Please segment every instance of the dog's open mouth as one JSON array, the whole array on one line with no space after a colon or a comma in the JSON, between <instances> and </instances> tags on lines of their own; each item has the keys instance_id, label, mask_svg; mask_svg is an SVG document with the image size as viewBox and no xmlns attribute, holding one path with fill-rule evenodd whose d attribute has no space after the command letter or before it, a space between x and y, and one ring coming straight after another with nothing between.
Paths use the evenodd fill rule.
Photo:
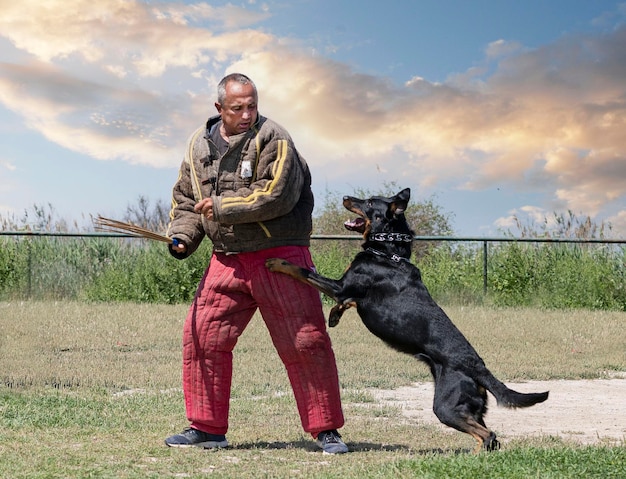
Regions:
<instances>
[{"instance_id":1,"label":"dog's open mouth","mask_svg":"<svg viewBox=\"0 0 626 479\"><path fill-rule=\"evenodd\" d=\"M344 223L344 227L348 230L350 231L354 231L360 233L364 233L366 225L366 223L362 218L358 217L353 220L349 220Z\"/></svg>"}]
</instances>

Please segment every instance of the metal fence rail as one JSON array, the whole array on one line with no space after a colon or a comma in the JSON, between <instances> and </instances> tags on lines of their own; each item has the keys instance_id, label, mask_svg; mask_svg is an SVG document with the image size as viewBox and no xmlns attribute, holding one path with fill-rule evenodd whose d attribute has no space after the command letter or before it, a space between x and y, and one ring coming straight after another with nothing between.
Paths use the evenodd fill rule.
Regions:
<instances>
[{"instance_id":1,"label":"metal fence rail","mask_svg":"<svg viewBox=\"0 0 626 479\"><path fill-rule=\"evenodd\" d=\"M588 243L611 244L626 244L626 239L589 239L567 238L531 238L525 237L521 238L507 237L440 236L424 236L416 235L413 240L420 241L443 242L518 242L541 243ZM81 233L59 232L17 231L0 231L0 236L8 236L75 237L99 237L122 238L137 238L136 236L129 234L98 232L87 232ZM319 240L352 240L363 241L362 237L358 235L335 235L313 234L310 239Z\"/></svg>"}]
</instances>

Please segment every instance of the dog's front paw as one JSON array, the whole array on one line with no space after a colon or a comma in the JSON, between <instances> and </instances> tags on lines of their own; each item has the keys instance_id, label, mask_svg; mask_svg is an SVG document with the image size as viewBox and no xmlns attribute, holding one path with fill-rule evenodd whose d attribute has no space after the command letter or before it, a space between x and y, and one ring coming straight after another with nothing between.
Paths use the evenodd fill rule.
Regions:
<instances>
[{"instance_id":1,"label":"dog's front paw","mask_svg":"<svg viewBox=\"0 0 626 479\"><path fill-rule=\"evenodd\" d=\"M275 270L276 264L278 261L282 261L280 259L276 258L270 258L265 261L265 265L267 269L273 272Z\"/></svg>"},{"instance_id":2,"label":"dog's front paw","mask_svg":"<svg viewBox=\"0 0 626 479\"><path fill-rule=\"evenodd\" d=\"M339 305L336 305L330 310L329 317L328 321L329 327L334 327L338 325L340 321L342 314L343 316L344 309L342 305L338 304Z\"/></svg>"}]
</instances>

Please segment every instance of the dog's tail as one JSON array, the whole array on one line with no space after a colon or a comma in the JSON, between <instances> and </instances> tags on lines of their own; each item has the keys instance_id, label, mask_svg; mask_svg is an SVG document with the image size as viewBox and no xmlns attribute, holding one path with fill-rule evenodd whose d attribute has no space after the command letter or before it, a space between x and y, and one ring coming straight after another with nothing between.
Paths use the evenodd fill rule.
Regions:
<instances>
[{"instance_id":1,"label":"dog's tail","mask_svg":"<svg viewBox=\"0 0 626 479\"><path fill-rule=\"evenodd\" d=\"M490 373L485 377L485 381L480 381L484 387L492 393L496 399L499 406L510 408L522 408L529 407L542 402L548 399L549 393L548 391L537 393L520 393L509 388Z\"/></svg>"}]
</instances>

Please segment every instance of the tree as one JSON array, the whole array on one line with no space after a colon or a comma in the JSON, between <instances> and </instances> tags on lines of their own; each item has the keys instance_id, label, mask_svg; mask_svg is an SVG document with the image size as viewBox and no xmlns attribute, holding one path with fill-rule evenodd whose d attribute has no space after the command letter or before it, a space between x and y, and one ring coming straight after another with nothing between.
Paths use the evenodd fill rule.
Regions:
<instances>
[{"instance_id":1,"label":"tree","mask_svg":"<svg viewBox=\"0 0 626 479\"><path fill-rule=\"evenodd\" d=\"M143 196L139 196L135 205L128 205L125 213L124 220L156 232L165 232L169 221L169 208L165 201L159 199L152 208L150 200Z\"/></svg>"}]
</instances>

